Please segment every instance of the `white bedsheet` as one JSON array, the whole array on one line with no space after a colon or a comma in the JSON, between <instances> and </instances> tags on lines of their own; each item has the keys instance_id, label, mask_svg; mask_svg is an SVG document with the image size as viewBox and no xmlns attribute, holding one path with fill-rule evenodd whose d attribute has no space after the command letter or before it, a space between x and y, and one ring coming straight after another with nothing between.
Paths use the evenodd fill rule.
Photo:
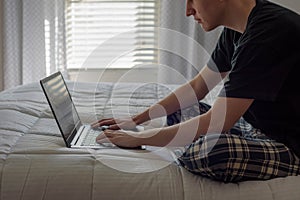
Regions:
<instances>
[{"instance_id":1,"label":"white bedsheet","mask_svg":"<svg viewBox=\"0 0 300 200\"><path fill-rule=\"evenodd\" d=\"M245 199L262 200L281 199L300 199L300 176L274 179L269 181L252 181L235 184L226 184L213 181L191 174L174 162L168 149L154 149L146 151L141 151L117 149L103 149L99 150L83 149L70 149L65 146L47 103L38 83L18 87L1 93L0 94L0 200L26 199L30 200L49 199L147 199L202 199L206 200L215 199L226 200ZM152 84L141 85L137 84L128 84L114 85L110 83L102 83L94 84L69 82L68 84L76 106L83 121L88 123L94 121L96 118L134 114L143 110L150 105L162 98L177 86L159 86Z\"/></svg>"}]
</instances>

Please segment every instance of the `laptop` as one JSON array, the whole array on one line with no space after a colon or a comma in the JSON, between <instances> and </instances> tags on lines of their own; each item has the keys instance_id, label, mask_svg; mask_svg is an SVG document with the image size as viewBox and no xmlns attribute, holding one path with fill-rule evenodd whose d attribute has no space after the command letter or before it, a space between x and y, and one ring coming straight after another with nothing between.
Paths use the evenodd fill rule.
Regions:
<instances>
[{"instance_id":1,"label":"laptop","mask_svg":"<svg viewBox=\"0 0 300 200\"><path fill-rule=\"evenodd\" d=\"M64 79L60 71L59 71L39 81L46 97L55 119L65 143L67 147L72 148L89 148L98 149L111 147L115 148L116 146L111 143L98 144L96 141L96 137L100 134L103 134L103 131L108 127L101 127L94 129L88 124L83 124L80 119L78 113L72 100L71 96ZM146 147L138 147L137 149L143 149ZM140 129L141 127L136 128Z\"/></svg>"}]
</instances>

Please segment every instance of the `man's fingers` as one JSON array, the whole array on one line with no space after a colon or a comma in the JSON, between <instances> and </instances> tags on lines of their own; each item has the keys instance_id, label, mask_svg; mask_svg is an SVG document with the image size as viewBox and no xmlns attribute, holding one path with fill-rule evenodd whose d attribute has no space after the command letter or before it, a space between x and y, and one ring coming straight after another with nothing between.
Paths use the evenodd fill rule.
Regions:
<instances>
[{"instance_id":1,"label":"man's fingers","mask_svg":"<svg viewBox=\"0 0 300 200\"><path fill-rule=\"evenodd\" d=\"M104 139L105 138L114 136L113 135L113 131L111 130L104 130L106 131L102 131L104 132L102 133L96 137L96 140Z\"/></svg>"},{"instance_id":2,"label":"man's fingers","mask_svg":"<svg viewBox=\"0 0 300 200\"><path fill-rule=\"evenodd\" d=\"M96 141L99 140L106 138L107 138L105 134L103 133L101 134L96 137Z\"/></svg>"},{"instance_id":3,"label":"man's fingers","mask_svg":"<svg viewBox=\"0 0 300 200\"><path fill-rule=\"evenodd\" d=\"M115 124L116 123L115 119L111 119L113 118L109 119L103 119L98 121L99 124L102 125L106 125Z\"/></svg>"},{"instance_id":4,"label":"man's fingers","mask_svg":"<svg viewBox=\"0 0 300 200\"><path fill-rule=\"evenodd\" d=\"M102 119L95 122L90 125L94 128L101 126L108 125L108 126L114 124L115 124L115 120L111 118L105 118L107 119Z\"/></svg>"},{"instance_id":5,"label":"man's fingers","mask_svg":"<svg viewBox=\"0 0 300 200\"><path fill-rule=\"evenodd\" d=\"M112 142L110 140L110 138L114 137L113 136L113 131L109 130L104 131L102 134L101 134L96 137L97 144L98 143Z\"/></svg>"},{"instance_id":6,"label":"man's fingers","mask_svg":"<svg viewBox=\"0 0 300 200\"><path fill-rule=\"evenodd\" d=\"M113 124L115 125L110 125L108 129L113 130L119 130L120 128L118 124Z\"/></svg>"},{"instance_id":7,"label":"man's fingers","mask_svg":"<svg viewBox=\"0 0 300 200\"><path fill-rule=\"evenodd\" d=\"M96 140L96 142L100 144L103 143L111 143L110 139L106 138L103 139Z\"/></svg>"}]
</instances>

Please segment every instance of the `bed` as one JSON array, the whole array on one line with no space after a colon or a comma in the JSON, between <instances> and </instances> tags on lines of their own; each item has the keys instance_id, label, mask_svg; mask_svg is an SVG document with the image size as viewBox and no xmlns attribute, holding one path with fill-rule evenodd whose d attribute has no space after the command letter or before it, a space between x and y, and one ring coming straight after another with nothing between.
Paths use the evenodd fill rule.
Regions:
<instances>
[{"instance_id":1,"label":"bed","mask_svg":"<svg viewBox=\"0 0 300 200\"><path fill-rule=\"evenodd\" d=\"M96 150L88 149L74 149L66 148L60 134L45 97L38 83L32 83L4 91L0 93L0 200L7 200L26 199L30 200L49 199L82 199L86 200L93 199L159 199L164 200L168 199L185 200L199 199L207 200L230 199L234 200L239 199L269 200L274 199L300 199L300 176L273 179L268 181L253 181L229 184L212 181L192 174L181 167L173 160L169 149L154 149L146 151L128 150L113 148ZM70 91L82 121L89 123L99 118L115 116L130 115L140 112L150 105L156 102L178 86L169 85L126 83L117 84L109 83L91 83L67 82ZM154 125L163 125L164 119L158 119Z\"/></svg>"}]
</instances>

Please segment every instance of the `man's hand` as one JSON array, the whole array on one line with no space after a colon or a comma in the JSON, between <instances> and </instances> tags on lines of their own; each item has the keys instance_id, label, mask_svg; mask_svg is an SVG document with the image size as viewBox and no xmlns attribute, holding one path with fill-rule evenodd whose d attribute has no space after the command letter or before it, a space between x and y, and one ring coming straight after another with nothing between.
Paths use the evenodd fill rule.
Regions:
<instances>
[{"instance_id":1,"label":"man's hand","mask_svg":"<svg viewBox=\"0 0 300 200\"><path fill-rule=\"evenodd\" d=\"M129 118L122 118L118 119L114 118L108 118L100 120L91 124L92 127L95 128L103 126L108 126L108 129L113 130L117 130L121 129L128 130L134 130L137 124L134 122L132 118L128 117Z\"/></svg>"},{"instance_id":2,"label":"man's hand","mask_svg":"<svg viewBox=\"0 0 300 200\"><path fill-rule=\"evenodd\" d=\"M140 147L142 144L142 139L144 138L139 137L139 133L131 131L111 130L106 130L105 129L104 134L100 134L96 139L97 143L106 143L110 142L116 145L116 146L128 148L133 148Z\"/></svg>"}]
</instances>

